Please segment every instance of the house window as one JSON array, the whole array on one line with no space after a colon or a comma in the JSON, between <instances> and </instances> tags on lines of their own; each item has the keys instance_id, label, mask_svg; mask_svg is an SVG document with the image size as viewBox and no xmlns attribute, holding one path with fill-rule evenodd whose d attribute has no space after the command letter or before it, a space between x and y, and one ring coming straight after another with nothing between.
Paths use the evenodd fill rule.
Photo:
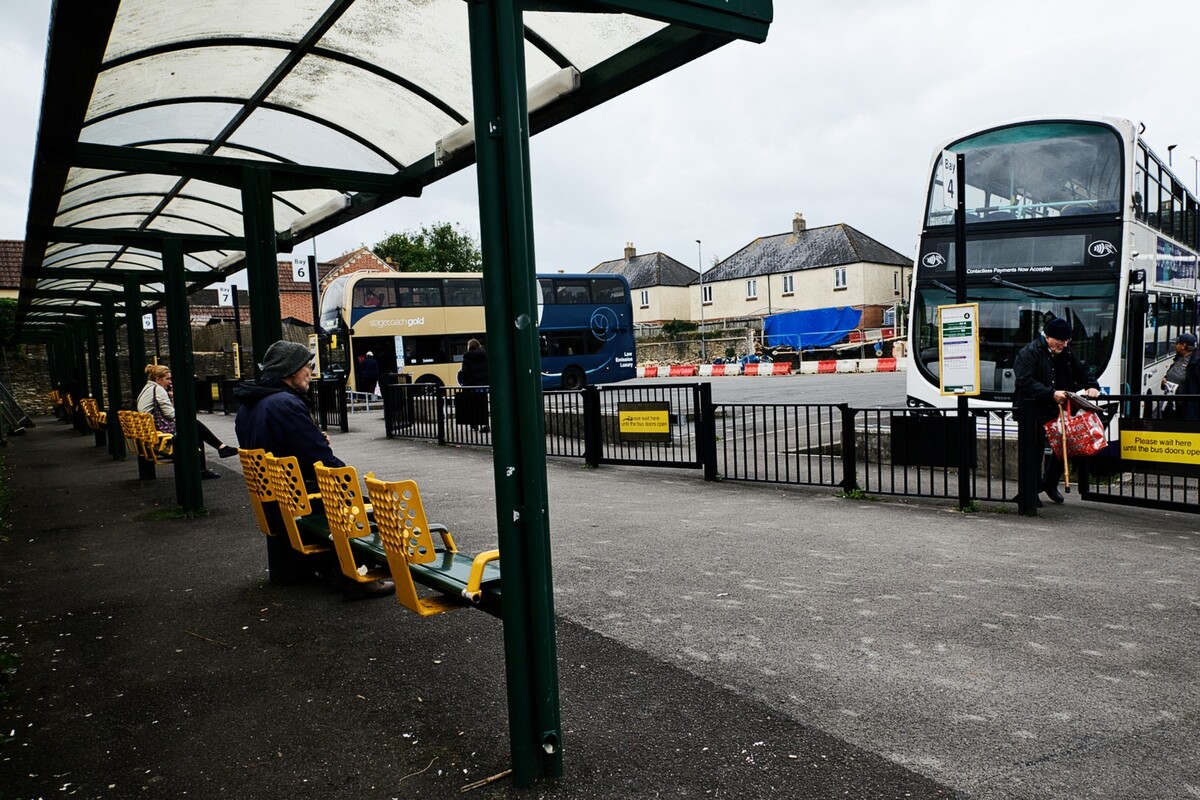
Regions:
<instances>
[{"instance_id":1,"label":"house window","mask_svg":"<svg viewBox=\"0 0 1200 800\"><path fill-rule=\"evenodd\" d=\"M785 275L783 278L783 283L782 292L784 296L789 296L794 294L794 275Z\"/></svg>"},{"instance_id":2,"label":"house window","mask_svg":"<svg viewBox=\"0 0 1200 800\"><path fill-rule=\"evenodd\" d=\"M747 300L754 300L758 298L757 289L757 283L756 279L751 279L746 281L746 294Z\"/></svg>"},{"instance_id":3,"label":"house window","mask_svg":"<svg viewBox=\"0 0 1200 800\"><path fill-rule=\"evenodd\" d=\"M839 267L834 269L834 290L843 290L847 288L847 282L846 267Z\"/></svg>"},{"instance_id":4,"label":"house window","mask_svg":"<svg viewBox=\"0 0 1200 800\"><path fill-rule=\"evenodd\" d=\"M900 292L900 274L898 271L893 273L894 277L894 294L899 296Z\"/></svg>"},{"instance_id":5,"label":"house window","mask_svg":"<svg viewBox=\"0 0 1200 800\"><path fill-rule=\"evenodd\" d=\"M713 287L710 285L703 286L701 291L702 295L702 303L706 305L711 305L713 301Z\"/></svg>"},{"instance_id":6,"label":"house window","mask_svg":"<svg viewBox=\"0 0 1200 800\"><path fill-rule=\"evenodd\" d=\"M640 308L648 308L649 304L649 290L640 290Z\"/></svg>"}]
</instances>

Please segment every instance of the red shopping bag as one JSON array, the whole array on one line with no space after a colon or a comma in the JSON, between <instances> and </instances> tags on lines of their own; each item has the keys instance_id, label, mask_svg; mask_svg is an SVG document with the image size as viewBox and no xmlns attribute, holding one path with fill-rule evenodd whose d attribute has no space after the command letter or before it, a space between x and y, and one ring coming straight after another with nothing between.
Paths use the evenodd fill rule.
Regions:
<instances>
[{"instance_id":1,"label":"red shopping bag","mask_svg":"<svg viewBox=\"0 0 1200 800\"><path fill-rule=\"evenodd\" d=\"M1073 416L1069 399L1065 416L1067 457L1093 456L1105 449L1108 445L1105 427L1098 414L1093 411L1086 411ZM1055 456L1062 458L1063 436L1061 417L1044 423L1047 438Z\"/></svg>"}]
</instances>

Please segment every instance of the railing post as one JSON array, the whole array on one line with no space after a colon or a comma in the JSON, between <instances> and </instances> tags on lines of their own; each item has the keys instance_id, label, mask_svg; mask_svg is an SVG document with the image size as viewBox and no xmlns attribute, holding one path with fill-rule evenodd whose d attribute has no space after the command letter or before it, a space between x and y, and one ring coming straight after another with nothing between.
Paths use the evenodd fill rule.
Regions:
<instances>
[{"instance_id":1,"label":"railing post","mask_svg":"<svg viewBox=\"0 0 1200 800\"><path fill-rule=\"evenodd\" d=\"M599 387L588 385L580 393L583 405L584 451L585 465L594 468L600 465L603 455L603 444L602 421Z\"/></svg>"},{"instance_id":2,"label":"railing post","mask_svg":"<svg viewBox=\"0 0 1200 800\"><path fill-rule=\"evenodd\" d=\"M385 430L385 438L390 439L395 437L394 429L398 427L395 415L397 406L397 396L400 391L397 384L389 384L382 385L381 389L383 401L383 406Z\"/></svg>"},{"instance_id":3,"label":"railing post","mask_svg":"<svg viewBox=\"0 0 1200 800\"><path fill-rule=\"evenodd\" d=\"M857 459L855 431L855 419L859 410L850 408L848 404L842 403L836 406L841 413L842 425L841 431L843 476L842 485L843 491L849 493L858 489L857 478Z\"/></svg>"},{"instance_id":4,"label":"railing post","mask_svg":"<svg viewBox=\"0 0 1200 800\"><path fill-rule=\"evenodd\" d=\"M1016 409L1018 428L1018 512L1024 516L1037 516L1037 505L1040 486L1043 439L1039 433L1034 406L1023 406Z\"/></svg>"},{"instance_id":5,"label":"railing post","mask_svg":"<svg viewBox=\"0 0 1200 800\"><path fill-rule=\"evenodd\" d=\"M697 412L695 428L698 450L704 474L704 480L711 482L717 480L718 474L715 417L715 407L713 403L711 383L704 382L697 385L694 396L694 404Z\"/></svg>"},{"instance_id":6,"label":"railing post","mask_svg":"<svg viewBox=\"0 0 1200 800\"><path fill-rule=\"evenodd\" d=\"M436 391L435 402L436 407L437 441L439 445L444 445L447 443L446 432L446 403L448 396L448 390L443 386L437 386L435 390Z\"/></svg>"},{"instance_id":7,"label":"railing post","mask_svg":"<svg viewBox=\"0 0 1200 800\"><path fill-rule=\"evenodd\" d=\"M345 379L340 379L335 386L335 390L337 399L337 407L339 418L339 423L342 433L350 433L347 385Z\"/></svg>"}]
</instances>

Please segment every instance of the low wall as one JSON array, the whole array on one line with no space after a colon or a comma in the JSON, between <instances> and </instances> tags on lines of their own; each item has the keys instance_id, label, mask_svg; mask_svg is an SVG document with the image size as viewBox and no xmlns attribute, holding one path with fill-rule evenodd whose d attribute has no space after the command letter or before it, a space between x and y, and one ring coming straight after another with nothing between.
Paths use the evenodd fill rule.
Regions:
<instances>
[{"instance_id":1,"label":"low wall","mask_svg":"<svg viewBox=\"0 0 1200 800\"><path fill-rule=\"evenodd\" d=\"M672 377L772 376L794 374L823 374L844 373L907 372L907 358L880 358L876 359L845 359L802 362L797 370L791 363L777 362L762 362L755 364L683 364L639 366L636 373L638 378Z\"/></svg>"}]
</instances>

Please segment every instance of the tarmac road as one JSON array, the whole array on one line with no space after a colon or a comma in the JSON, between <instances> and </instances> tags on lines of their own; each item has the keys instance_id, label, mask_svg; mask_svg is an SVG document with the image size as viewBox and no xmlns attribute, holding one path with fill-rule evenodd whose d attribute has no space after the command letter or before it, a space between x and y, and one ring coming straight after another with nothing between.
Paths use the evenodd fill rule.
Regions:
<instances>
[{"instance_id":1,"label":"tarmac road","mask_svg":"<svg viewBox=\"0 0 1200 800\"><path fill-rule=\"evenodd\" d=\"M934 503L851 502L824 491L704 482L694 472L624 468L580 469L572 462L553 462L549 470L557 612L566 619L871 751L975 798L1180 798L1200 796L1200 752L1194 746L1200 714L1200 517L1083 503L1077 495L1029 520L1002 509L967 515ZM399 467L428 488L452 525L479 532L494 530L490 451L383 440L381 421L362 420L362 433L334 436L341 457L385 475ZM859 384L904 384L893 376L829 376L831 385ZM792 384L741 377L732 383L767 383L786 394Z\"/></svg>"}]
</instances>

